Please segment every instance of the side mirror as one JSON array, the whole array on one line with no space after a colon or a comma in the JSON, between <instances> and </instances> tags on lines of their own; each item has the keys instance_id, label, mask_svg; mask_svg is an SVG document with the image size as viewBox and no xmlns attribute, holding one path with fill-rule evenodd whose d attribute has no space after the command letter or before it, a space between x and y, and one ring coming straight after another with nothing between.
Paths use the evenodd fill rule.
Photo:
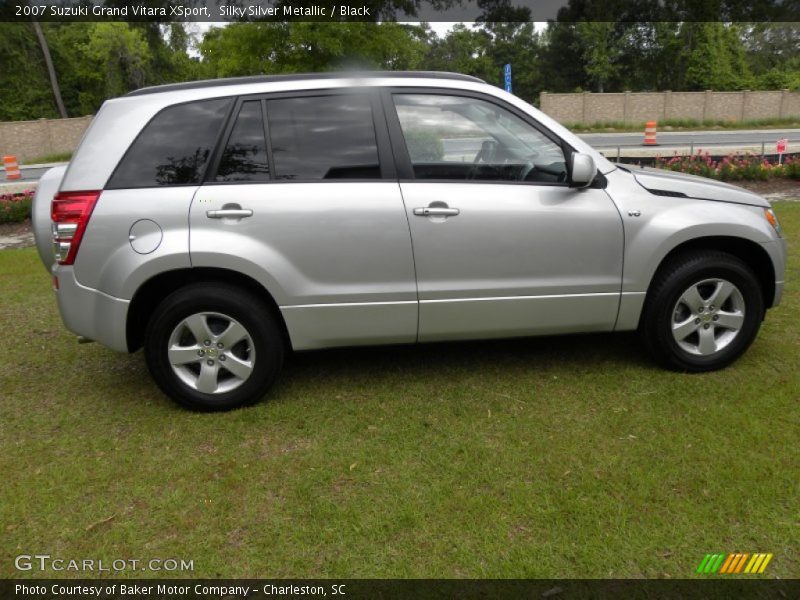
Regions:
<instances>
[{"instance_id":1,"label":"side mirror","mask_svg":"<svg viewBox=\"0 0 800 600\"><path fill-rule=\"evenodd\" d=\"M571 156L570 183L570 187L580 189L585 188L591 185L595 178L597 173L597 168L593 158L587 154L574 152Z\"/></svg>"}]
</instances>

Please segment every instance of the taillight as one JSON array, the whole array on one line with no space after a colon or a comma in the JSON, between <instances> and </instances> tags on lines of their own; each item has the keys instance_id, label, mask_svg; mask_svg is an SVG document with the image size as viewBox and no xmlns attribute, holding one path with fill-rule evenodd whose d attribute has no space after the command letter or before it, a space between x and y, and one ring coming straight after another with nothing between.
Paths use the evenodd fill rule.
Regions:
<instances>
[{"instance_id":1,"label":"taillight","mask_svg":"<svg viewBox=\"0 0 800 600\"><path fill-rule=\"evenodd\" d=\"M73 265L85 230L95 205L100 195L101 191L79 191L77 192L59 192L54 198L51 205L51 215L54 252L56 260L60 265Z\"/></svg>"}]
</instances>

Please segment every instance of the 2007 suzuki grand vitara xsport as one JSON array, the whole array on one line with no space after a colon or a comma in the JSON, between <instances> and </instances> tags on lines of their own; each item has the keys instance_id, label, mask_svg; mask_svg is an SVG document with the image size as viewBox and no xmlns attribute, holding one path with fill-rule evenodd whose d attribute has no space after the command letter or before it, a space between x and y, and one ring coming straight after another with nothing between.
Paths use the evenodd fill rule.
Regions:
<instances>
[{"instance_id":1,"label":"2007 suzuki grand vitara xsport","mask_svg":"<svg viewBox=\"0 0 800 600\"><path fill-rule=\"evenodd\" d=\"M518 98L472 77L423 72L260 77L177 84L139 90L103 104L68 166L51 169L40 181L34 204L34 228L41 258L52 272L62 318L69 330L119 351L132 352L143 346L148 367L161 389L181 404L202 409L228 409L260 399L277 376L286 350L581 332L640 330L653 356L668 367L688 371L716 370L733 362L753 341L767 308L779 304L787 249L777 219L764 199L737 187L675 173L616 166L550 118Z\"/></svg>"}]
</instances>

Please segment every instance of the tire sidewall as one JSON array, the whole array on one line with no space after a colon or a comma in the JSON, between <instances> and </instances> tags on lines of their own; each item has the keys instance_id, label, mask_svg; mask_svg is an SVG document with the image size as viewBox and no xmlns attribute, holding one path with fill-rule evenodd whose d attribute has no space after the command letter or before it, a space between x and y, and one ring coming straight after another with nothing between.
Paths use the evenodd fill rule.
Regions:
<instances>
[{"instance_id":1,"label":"tire sidewall","mask_svg":"<svg viewBox=\"0 0 800 600\"><path fill-rule=\"evenodd\" d=\"M223 290L218 286L193 286L174 293L162 302L156 310L148 326L145 339L145 355L148 366L157 384L168 396L184 406L197 410L211 411L226 410L254 403L260 399L274 380L282 364L283 353L281 337L267 309L259 299L247 293L236 290ZM246 381L234 390L218 394L205 394L186 385L172 370L167 351L170 338L175 327L186 317L201 312L216 312L236 319L248 332L254 345L256 358L253 371Z\"/></svg>"},{"instance_id":2,"label":"tire sidewall","mask_svg":"<svg viewBox=\"0 0 800 600\"><path fill-rule=\"evenodd\" d=\"M675 273L665 286L664 293L659 300L656 318L657 336L679 367L687 370L698 371L714 370L728 365L747 349L757 334L764 311L762 294L754 274L745 266L734 260L718 260L713 263L694 264ZM743 297L745 316L743 325L735 339L722 350L710 356L700 356L691 354L680 347L672 334L673 310L680 297L689 287L706 279L716 278L727 280L738 288Z\"/></svg>"}]
</instances>

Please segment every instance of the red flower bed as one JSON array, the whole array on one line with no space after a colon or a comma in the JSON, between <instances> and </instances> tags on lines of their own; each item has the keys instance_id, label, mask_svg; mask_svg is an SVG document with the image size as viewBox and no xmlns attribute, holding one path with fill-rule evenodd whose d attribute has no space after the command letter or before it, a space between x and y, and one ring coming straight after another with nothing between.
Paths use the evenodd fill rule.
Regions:
<instances>
[{"instance_id":1,"label":"red flower bed","mask_svg":"<svg viewBox=\"0 0 800 600\"><path fill-rule=\"evenodd\" d=\"M24 192L11 194L0 194L0 223L15 223L23 221L31 216L31 210L34 194L34 190L25 190Z\"/></svg>"},{"instance_id":2,"label":"red flower bed","mask_svg":"<svg viewBox=\"0 0 800 600\"><path fill-rule=\"evenodd\" d=\"M718 161L711 158L708 152L698 151L696 155L665 157L657 157L655 167L727 181L748 180L765 180L776 177L780 177L800 180L800 156L786 157L781 164L775 163L754 154L731 154Z\"/></svg>"}]
</instances>

